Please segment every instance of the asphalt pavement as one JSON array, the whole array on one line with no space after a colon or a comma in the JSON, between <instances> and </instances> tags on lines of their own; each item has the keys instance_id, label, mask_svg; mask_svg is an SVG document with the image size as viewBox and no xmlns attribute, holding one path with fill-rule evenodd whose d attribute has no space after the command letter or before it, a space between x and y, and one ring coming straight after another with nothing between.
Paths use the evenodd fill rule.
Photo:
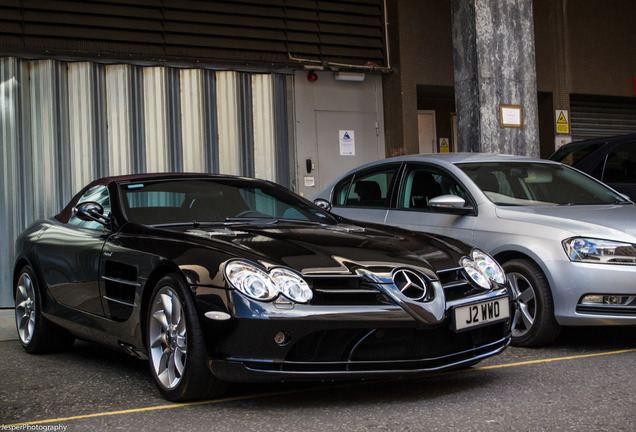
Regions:
<instances>
[{"instance_id":1,"label":"asphalt pavement","mask_svg":"<svg viewBox=\"0 0 636 432\"><path fill-rule=\"evenodd\" d=\"M500 432L521 431L632 432L636 430L634 403L636 351L636 327L566 328L552 346L532 349L510 347L503 354L488 359L470 369L447 372L426 377L330 383L233 384L223 397L194 403L171 403L162 398L151 379L146 362L120 352L79 341L69 351L43 355L30 355L23 350L16 335L13 309L0 309L0 430L57 430L67 432L89 430L128 430L229 431L246 430L300 432L348 432L455 431Z\"/></svg>"}]
</instances>

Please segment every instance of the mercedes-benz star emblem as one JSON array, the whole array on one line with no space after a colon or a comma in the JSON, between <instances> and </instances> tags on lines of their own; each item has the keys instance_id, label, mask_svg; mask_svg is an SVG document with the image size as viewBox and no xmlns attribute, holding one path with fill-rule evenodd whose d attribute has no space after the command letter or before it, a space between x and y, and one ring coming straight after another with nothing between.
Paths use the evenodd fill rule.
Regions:
<instances>
[{"instance_id":1,"label":"mercedes-benz star emblem","mask_svg":"<svg viewBox=\"0 0 636 432\"><path fill-rule=\"evenodd\" d=\"M415 301L423 300L427 294L427 284L420 275L413 271L404 269L401 269L394 272L393 277L393 281L396 287L407 297Z\"/></svg>"}]
</instances>

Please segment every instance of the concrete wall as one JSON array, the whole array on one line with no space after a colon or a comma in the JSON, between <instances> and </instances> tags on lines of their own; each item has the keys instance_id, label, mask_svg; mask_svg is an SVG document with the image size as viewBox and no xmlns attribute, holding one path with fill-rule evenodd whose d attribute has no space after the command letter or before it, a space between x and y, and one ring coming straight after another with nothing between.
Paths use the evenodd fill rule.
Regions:
<instances>
[{"instance_id":1,"label":"concrete wall","mask_svg":"<svg viewBox=\"0 0 636 432\"><path fill-rule=\"evenodd\" d=\"M565 93L634 97L633 78L636 74L636 33L634 29L634 19L636 15L636 2L629 0L534 0L536 54L537 58L537 82L539 91L552 91L559 90Z\"/></svg>"}]
</instances>

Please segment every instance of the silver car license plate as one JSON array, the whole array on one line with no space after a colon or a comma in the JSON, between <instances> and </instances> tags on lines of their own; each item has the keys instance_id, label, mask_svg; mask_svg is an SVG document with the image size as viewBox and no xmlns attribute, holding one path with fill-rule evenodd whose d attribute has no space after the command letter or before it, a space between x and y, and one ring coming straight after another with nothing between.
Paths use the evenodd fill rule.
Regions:
<instances>
[{"instance_id":1,"label":"silver car license plate","mask_svg":"<svg viewBox=\"0 0 636 432\"><path fill-rule=\"evenodd\" d=\"M455 330L458 331L474 327L507 319L510 317L509 299L506 297L496 299L455 308L454 310Z\"/></svg>"}]
</instances>

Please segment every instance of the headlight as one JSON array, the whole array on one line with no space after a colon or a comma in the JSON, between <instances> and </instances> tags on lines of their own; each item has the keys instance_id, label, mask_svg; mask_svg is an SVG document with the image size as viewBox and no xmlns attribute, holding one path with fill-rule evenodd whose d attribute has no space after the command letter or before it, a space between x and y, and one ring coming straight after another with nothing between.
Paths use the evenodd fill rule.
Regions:
<instances>
[{"instance_id":1,"label":"headlight","mask_svg":"<svg viewBox=\"0 0 636 432\"><path fill-rule=\"evenodd\" d=\"M275 268L269 273L255 265L251 263L237 260L227 263L224 270L226 278L233 288L247 296L256 300L267 301L274 299L281 294L293 301L301 303L305 303L312 299L313 293L301 276L290 270L282 268Z\"/></svg>"},{"instance_id":2,"label":"headlight","mask_svg":"<svg viewBox=\"0 0 636 432\"><path fill-rule=\"evenodd\" d=\"M293 272L283 268L276 268L271 271L271 276L281 294L293 301L301 303L307 303L313 296L312 291L304 280L300 276Z\"/></svg>"},{"instance_id":3,"label":"headlight","mask_svg":"<svg viewBox=\"0 0 636 432\"><path fill-rule=\"evenodd\" d=\"M504 284L506 280L505 274L502 268L497 262L497 261L488 254L477 248L473 248L469 257L464 257L460 260L460 264L471 279L481 287L485 289L491 289L491 280L499 284Z\"/></svg>"},{"instance_id":4,"label":"headlight","mask_svg":"<svg viewBox=\"0 0 636 432\"><path fill-rule=\"evenodd\" d=\"M227 279L231 284L235 288L242 293L251 298L265 301L270 300L276 297L278 293L273 281L266 272L251 264L240 261L232 261L225 266L225 274Z\"/></svg>"},{"instance_id":5,"label":"headlight","mask_svg":"<svg viewBox=\"0 0 636 432\"><path fill-rule=\"evenodd\" d=\"M567 239L562 242L564 248L570 260L576 262L627 265L636 265L636 247L632 244L628 243L597 239L576 237Z\"/></svg>"},{"instance_id":6,"label":"headlight","mask_svg":"<svg viewBox=\"0 0 636 432\"><path fill-rule=\"evenodd\" d=\"M471 253L471 257L476 264L489 278L499 284L505 284L505 274L501 266L491 256L477 248L474 248Z\"/></svg>"},{"instance_id":7,"label":"headlight","mask_svg":"<svg viewBox=\"0 0 636 432\"><path fill-rule=\"evenodd\" d=\"M480 286L485 289L491 289L491 284L489 279L486 275L478 266L472 259L465 257L460 260L460 263L470 278L476 283Z\"/></svg>"}]
</instances>

